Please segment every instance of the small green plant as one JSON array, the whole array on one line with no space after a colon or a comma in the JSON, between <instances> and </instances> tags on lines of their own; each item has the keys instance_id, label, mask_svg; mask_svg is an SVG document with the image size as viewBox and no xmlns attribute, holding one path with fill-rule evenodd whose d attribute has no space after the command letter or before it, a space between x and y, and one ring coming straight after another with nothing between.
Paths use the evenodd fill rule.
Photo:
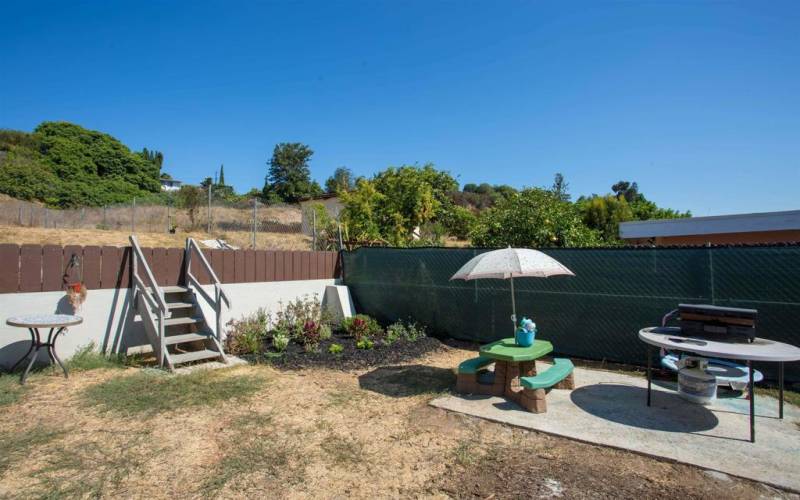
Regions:
<instances>
[{"instance_id":1,"label":"small green plant","mask_svg":"<svg viewBox=\"0 0 800 500\"><path fill-rule=\"evenodd\" d=\"M419 324L413 321L409 321L406 325L405 330L405 337L407 341L412 342L425 338L427 335L425 326Z\"/></svg>"},{"instance_id":2,"label":"small green plant","mask_svg":"<svg viewBox=\"0 0 800 500\"><path fill-rule=\"evenodd\" d=\"M378 337L383 332L376 320L367 315L362 314L358 314L350 318L346 318L342 323L342 327L347 334L355 338L357 342L366 339Z\"/></svg>"},{"instance_id":3,"label":"small green plant","mask_svg":"<svg viewBox=\"0 0 800 500\"><path fill-rule=\"evenodd\" d=\"M330 354L337 355L341 354L344 350L344 347L340 344L335 343L330 345L328 350Z\"/></svg>"},{"instance_id":4,"label":"small green plant","mask_svg":"<svg viewBox=\"0 0 800 500\"><path fill-rule=\"evenodd\" d=\"M319 335L320 340L326 340L331 338L332 336L332 330L329 324L326 323L320 324Z\"/></svg>"},{"instance_id":5,"label":"small green plant","mask_svg":"<svg viewBox=\"0 0 800 500\"><path fill-rule=\"evenodd\" d=\"M383 340L385 345L390 345L401 339L405 339L407 335L407 330L405 325L401 321L397 321L387 327L386 334Z\"/></svg>"},{"instance_id":6,"label":"small green plant","mask_svg":"<svg viewBox=\"0 0 800 500\"><path fill-rule=\"evenodd\" d=\"M367 349L372 349L374 346L374 342L368 338L365 337L358 341L357 341L356 346L358 349L369 350Z\"/></svg>"},{"instance_id":7,"label":"small green plant","mask_svg":"<svg viewBox=\"0 0 800 500\"><path fill-rule=\"evenodd\" d=\"M226 351L234 355L249 354L253 354L261 352L263 347L263 343L267 333L268 325L270 321L270 316L263 308L259 308L255 313L243 317L238 320L232 320L228 322L227 334L225 343Z\"/></svg>"},{"instance_id":8,"label":"small green plant","mask_svg":"<svg viewBox=\"0 0 800 500\"><path fill-rule=\"evenodd\" d=\"M275 350L279 352L283 352L287 348L290 341L290 337L288 333L284 331L274 331L272 338L272 345Z\"/></svg>"}]
</instances>

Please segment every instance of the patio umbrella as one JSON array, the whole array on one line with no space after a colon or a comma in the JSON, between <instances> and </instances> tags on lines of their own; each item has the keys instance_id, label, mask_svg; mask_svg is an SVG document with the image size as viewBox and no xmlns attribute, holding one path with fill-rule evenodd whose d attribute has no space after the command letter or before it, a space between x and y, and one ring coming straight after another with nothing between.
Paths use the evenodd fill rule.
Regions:
<instances>
[{"instance_id":1,"label":"patio umbrella","mask_svg":"<svg viewBox=\"0 0 800 500\"><path fill-rule=\"evenodd\" d=\"M459 279L468 280L488 278L493 279L510 279L510 283L512 303L512 322L516 330L516 309L514 287L514 277L539 277L544 278L557 275L575 275L567 267L551 257L537 250L518 248L509 248L491 251L476 256L466 263L449 280Z\"/></svg>"}]
</instances>

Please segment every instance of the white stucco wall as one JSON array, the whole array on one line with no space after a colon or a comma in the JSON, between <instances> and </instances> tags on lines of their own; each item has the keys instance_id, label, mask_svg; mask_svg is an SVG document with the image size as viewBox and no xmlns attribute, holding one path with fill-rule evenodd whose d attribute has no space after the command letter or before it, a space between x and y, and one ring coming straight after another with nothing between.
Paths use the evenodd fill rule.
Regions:
<instances>
[{"instance_id":1,"label":"white stucco wall","mask_svg":"<svg viewBox=\"0 0 800 500\"><path fill-rule=\"evenodd\" d=\"M60 336L56 344L59 357L67 360L78 348L93 342L107 352L125 352L129 349L148 344L140 318L131 308L129 297L130 289L89 290L86 302L78 313L84 320L83 324L70 328L65 335ZM30 344L30 335L26 329L7 326L4 321L11 316L41 313L72 313L71 305L66 301L64 292L0 293L0 367L8 368L27 351ZM312 280L229 284L223 285L232 302L232 309L223 308L223 325L231 319L254 312L261 306L272 313L278 309L281 302L285 303L303 295L317 295L322 302L326 286L338 283L334 279ZM215 327L213 309L198 294L198 298L213 331ZM213 286L205 286L206 290L213 296ZM43 361L47 357L43 349L40 356ZM40 330L46 339L47 330Z\"/></svg>"}]
</instances>

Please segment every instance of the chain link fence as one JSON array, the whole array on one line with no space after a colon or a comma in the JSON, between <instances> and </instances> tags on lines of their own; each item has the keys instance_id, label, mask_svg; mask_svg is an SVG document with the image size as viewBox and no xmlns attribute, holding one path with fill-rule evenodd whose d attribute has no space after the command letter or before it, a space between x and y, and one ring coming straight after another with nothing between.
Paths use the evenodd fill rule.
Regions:
<instances>
[{"instance_id":1,"label":"chain link fence","mask_svg":"<svg viewBox=\"0 0 800 500\"><path fill-rule=\"evenodd\" d=\"M197 239L212 240L209 244L215 245L262 249L273 248L298 250L331 249L328 240L329 229L317 227L314 215L303 218L303 212L299 205L289 204L265 204L255 199L232 202L217 200L200 204L192 209L171 204L159 204L145 203L132 199L130 203L97 207L84 207L72 209L52 209L39 204L16 200L0 200L0 225L67 230L73 229L121 231L133 234L146 233L179 234L191 234Z\"/></svg>"},{"instance_id":2,"label":"chain link fence","mask_svg":"<svg viewBox=\"0 0 800 500\"><path fill-rule=\"evenodd\" d=\"M543 250L575 272L575 277L523 278L515 280L518 317L527 316L535 320L542 338L552 341L558 354L581 358L641 365L646 362L646 347L636 338L640 328L660 325L661 317L682 302L751 308L759 310L757 332L759 336L800 346L800 246L765 246L757 247L568 249ZM485 343L512 335L510 290L508 280L449 281L450 277L469 259L486 250L437 248L416 249L363 248L343 254L344 281L350 288L357 310L385 322L411 317L427 325L437 335ZM786 365L786 380L800 381L800 363ZM755 364L767 377L774 378L776 373L774 364Z\"/></svg>"}]
</instances>

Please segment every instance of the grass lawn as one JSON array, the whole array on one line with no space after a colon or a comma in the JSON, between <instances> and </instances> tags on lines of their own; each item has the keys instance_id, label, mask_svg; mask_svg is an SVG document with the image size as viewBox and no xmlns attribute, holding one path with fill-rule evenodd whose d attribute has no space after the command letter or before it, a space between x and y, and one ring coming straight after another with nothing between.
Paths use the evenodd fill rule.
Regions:
<instances>
[{"instance_id":1,"label":"grass lawn","mask_svg":"<svg viewBox=\"0 0 800 500\"><path fill-rule=\"evenodd\" d=\"M699 469L513 428L428 407L430 399L453 388L452 367L472 353L456 348L449 348L407 364L348 372L323 369L280 371L268 366L242 366L175 376L149 369L124 367L114 360L96 359L88 352L72 360L69 380L44 370L33 375L23 389L14 377L0 376L0 498L122 497L127 498L336 497L359 498L412 497L511 498L560 495L564 498L659 498L668 490L671 496L697 498L720 496L740 498L781 497L783 493L752 482L710 477Z\"/></svg>"}]
</instances>

